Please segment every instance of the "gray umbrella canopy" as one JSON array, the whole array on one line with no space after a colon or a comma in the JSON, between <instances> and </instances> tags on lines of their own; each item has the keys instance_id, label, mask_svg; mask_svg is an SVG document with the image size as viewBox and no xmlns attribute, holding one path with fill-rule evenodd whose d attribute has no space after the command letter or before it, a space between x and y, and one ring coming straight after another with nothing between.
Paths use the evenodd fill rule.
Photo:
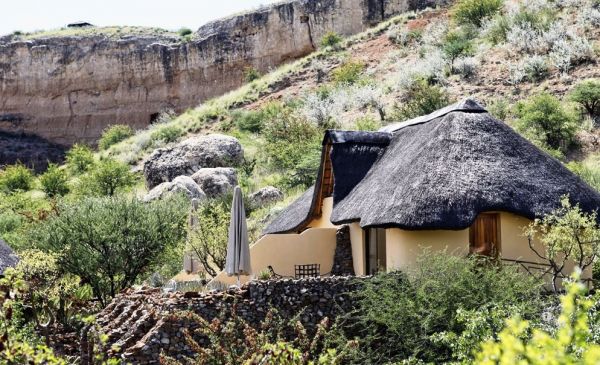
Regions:
<instances>
[{"instance_id":1,"label":"gray umbrella canopy","mask_svg":"<svg viewBox=\"0 0 600 365\"><path fill-rule=\"evenodd\" d=\"M231 212L231 216L225 269L226 273L230 276L251 275L250 251L249 248L248 235L244 205L240 186L235 187Z\"/></svg>"}]
</instances>

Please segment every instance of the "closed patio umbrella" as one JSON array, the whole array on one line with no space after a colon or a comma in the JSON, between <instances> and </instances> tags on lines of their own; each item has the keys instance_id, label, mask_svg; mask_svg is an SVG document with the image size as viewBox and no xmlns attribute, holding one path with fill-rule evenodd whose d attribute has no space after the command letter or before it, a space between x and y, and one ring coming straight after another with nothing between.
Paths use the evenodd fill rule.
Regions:
<instances>
[{"instance_id":1,"label":"closed patio umbrella","mask_svg":"<svg viewBox=\"0 0 600 365\"><path fill-rule=\"evenodd\" d=\"M240 186L236 186L234 191L233 200L231 211L231 220L229 230L228 243L225 270L229 276L237 276L239 287L239 275L250 275L251 271L250 254L245 212Z\"/></svg>"}]
</instances>

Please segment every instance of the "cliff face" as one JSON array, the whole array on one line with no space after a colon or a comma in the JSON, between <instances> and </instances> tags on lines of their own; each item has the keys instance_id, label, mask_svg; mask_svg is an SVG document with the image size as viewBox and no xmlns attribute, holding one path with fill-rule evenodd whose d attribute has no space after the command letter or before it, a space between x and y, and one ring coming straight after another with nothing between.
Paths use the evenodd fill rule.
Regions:
<instances>
[{"instance_id":1,"label":"cliff face","mask_svg":"<svg viewBox=\"0 0 600 365\"><path fill-rule=\"evenodd\" d=\"M41 38L28 41L0 41L0 132L35 134L53 143L68 145L78 142L94 143L105 127L114 124L127 124L135 128L143 128L149 125L162 110L169 109L179 112L197 105L202 101L239 87L243 82L244 68L251 66L262 72L266 72L283 63L306 55L316 48L321 37L330 30L343 35L355 34L395 14L432 5L436 0L293 0L207 24L198 29L192 42L179 43L176 38L143 36L112 38L102 36Z\"/></svg>"}]
</instances>

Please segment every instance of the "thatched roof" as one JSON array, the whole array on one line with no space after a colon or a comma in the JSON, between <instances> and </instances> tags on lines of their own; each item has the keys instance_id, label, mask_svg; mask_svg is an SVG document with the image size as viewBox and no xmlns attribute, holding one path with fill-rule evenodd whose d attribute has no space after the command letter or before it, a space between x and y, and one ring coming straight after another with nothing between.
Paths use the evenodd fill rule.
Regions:
<instances>
[{"instance_id":1,"label":"thatched roof","mask_svg":"<svg viewBox=\"0 0 600 365\"><path fill-rule=\"evenodd\" d=\"M9 267L13 267L18 263L18 258L13 250L0 238L0 275L2 275L5 269Z\"/></svg>"},{"instance_id":2,"label":"thatched roof","mask_svg":"<svg viewBox=\"0 0 600 365\"><path fill-rule=\"evenodd\" d=\"M335 203L331 219L334 224L357 222L363 227L397 227L410 230L429 229L463 229L469 227L479 213L487 211L502 211L511 212L531 219L544 215L557 208L562 195L568 194L573 203L578 203L584 211L590 212L600 208L600 195L558 161L536 147L502 122L495 119L474 101L468 99L427 116L385 127L382 131L393 133L389 145L372 165L368 172L344 199ZM334 168L334 179L338 178L339 171Z\"/></svg>"}]
</instances>

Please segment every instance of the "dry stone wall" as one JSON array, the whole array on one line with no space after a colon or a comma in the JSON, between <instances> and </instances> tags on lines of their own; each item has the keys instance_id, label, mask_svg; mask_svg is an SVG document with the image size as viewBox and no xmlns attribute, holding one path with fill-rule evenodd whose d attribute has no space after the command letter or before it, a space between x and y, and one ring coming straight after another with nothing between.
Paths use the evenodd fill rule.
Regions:
<instances>
[{"instance_id":1,"label":"dry stone wall","mask_svg":"<svg viewBox=\"0 0 600 365\"><path fill-rule=\"evenodd\" d=\"M111 355L121 357L126 363L139 364L157 364L161 352L175 358L191 355L189 347L183 337L183 329L194 329L194 323L184 316L178 316L174 314L190 311L210 321L221 313L231 313L233 307L236 314L255 326L260 323L271 308L275 308L283 318L291 318L299 314L299 319L310 331L325 317L332 319L353 308L351 293L357 289L366 278L342 277L331 277L294 280L290 279L261 281L253 281L237 289L207 294L195 293L177 293L163 294L160 289L149 289L126 293L115 298L110 305L99 314L97 321L98 331L108 335L107 349L118 347L118 351L105 350ZM96 332L88 327L82 332L81 343L81 364L92 365L92 349Z\"/></svg>"},{"instance_id":2,"label":"dry stone wall","mask_svg":"<svg viewBox=\"0 0 600 365\"><path fill-rule=\"evenodd\" d=\"M243 82L244 68L251 66L264 73L285 62L299 58L313 51L324 34L331 30L343 35L355 34L395 14L444 2L439 0L291 0L207 24L198 29L192 42L182 43L177 38L164 36L122 36L118 39L104 36L67 36L14 41L12 37L0 37L0 131L33 134L59 144L68 145L78 142L94 143L105 127L115 124L126 124L136 128L146 128L165 108L179 112L196 105L202 101L239 87Z\"/></svg>"}]
</instances>

